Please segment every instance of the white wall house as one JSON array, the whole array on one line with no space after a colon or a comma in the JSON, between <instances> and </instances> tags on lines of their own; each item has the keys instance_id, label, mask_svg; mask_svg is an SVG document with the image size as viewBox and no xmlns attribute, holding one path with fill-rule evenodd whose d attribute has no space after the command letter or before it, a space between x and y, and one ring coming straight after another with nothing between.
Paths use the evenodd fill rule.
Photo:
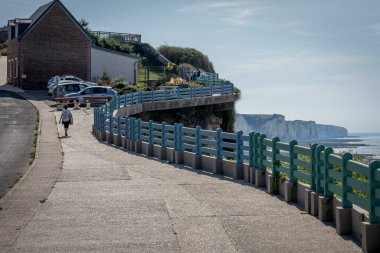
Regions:
<instances>
[{"instance_id":1,"label":"white wall house","mask_svg":"<svg viewBox=\"0 0 380 253\"><path fill-rule=\"evenodd\" d=\"M93 45L91 49L91 78L97 78L103 76L103 73L107 73L112 79L122 75L126 78L127 81L133 84L137 84L138 66L139 58L123 53L99 47Z\"/></svg>"}]
</instances>

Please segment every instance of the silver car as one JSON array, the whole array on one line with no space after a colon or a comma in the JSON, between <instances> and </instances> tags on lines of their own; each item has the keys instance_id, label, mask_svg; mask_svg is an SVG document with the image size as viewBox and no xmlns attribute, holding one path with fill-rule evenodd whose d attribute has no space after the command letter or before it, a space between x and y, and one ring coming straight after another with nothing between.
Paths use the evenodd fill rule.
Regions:
<instances>
[{"instance_id":1,"label":"silver car","mask_svg":"<svg viewBox=\"0 0 380 253\"><path fill-rule=\"evenodd\" d=\"M113 97L117 96L117 92L110 87L97 87L91 86L93 87L88 87L79 92L75 93L66 94L64 97L75 97L80 101L82 102L84 97Z\"/></svg>"},{"instance_id":2,"label":"silver car","mask_svg":"<svg viewBox=\"0 0 380 253\"><path fill-rule=\"evenodd\" d=\"M74 93L79 92L84 89L91 86L83 82L69 82L67 83L60 83L57 85L55 87L52 92L52 97L55 98L59 98L63 97L67 94L70 93Z\"/></svg>"}]
</instances>

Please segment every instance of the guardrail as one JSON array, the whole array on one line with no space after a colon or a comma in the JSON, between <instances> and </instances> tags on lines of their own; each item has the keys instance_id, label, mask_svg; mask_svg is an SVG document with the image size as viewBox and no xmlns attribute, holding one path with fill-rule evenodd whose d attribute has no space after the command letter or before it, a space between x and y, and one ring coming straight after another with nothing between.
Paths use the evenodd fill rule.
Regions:
<instances>
[{"instance_id":1,"label":"guardrail","mask_svg":"<svg viewBox=\"0 0 380 253\"><path fill-rule=\"evenodd\" d=\"M300 182L306 184L318 199L312 200L310 194L305 197L305 208L308 212L318 216L322 220L328 220L326 208L332 208L330 201L329 207L325 207L324 199L318 200L319 196L329 199L333 197L340 200L342 209L350 209L355 205L368 212L368 222L373 225L380 224L380 162L374 161L367 165L354 161L351 153L345 153L341 156L334 154L333 149L315 144L308 147L301 146L294 140L287 143L281 142L279 138L268 139L264 134L252 132L246 136L243 132L231 133L223 132L221 128L214 131L201 129L200 127L192 128L185 127L181 124L168 125L164 122L160 123L147 122L131 117L114 117L109 107L95 108L94 115L94 130L98 136L107 135L103 139L137 152L143 144L148 146L146 155L152 155L152 148L157 146L166 154L168 150L172 150L178 156L188 153L195 157L190 165L199 170L205 158L214 160L211 172L224 174L236 178L241 178L253 182L258 186L267 186L269 192L274 193L279 190L280 185L285 181L290 184L296 184ZM120 107L138 103L207 96L212 96L216 92L221 95L233 93L233 87L228 88L228 93L222 88L212 90L208 87L200 89L188 89L169 91L135 93L122 98L115 99L115 107ZM348 220L337 222L337 231L345 234L344 223ZM362 232L362 240L370 240L366 232ZM232 169L225 169L226 162L233 164ZM180 158L174 159L170 158L172 162L183 163ZM379 232L380 225L377 225L377 230L371 230ZM159 158L166 159L166 155L163 155ZM292 195L291 191L284 194ZM367 246L367 241L362 243Z\"/></svg>"},{"instance_id":2,"label":"guardrail","mask_svg":"<svg viewBox=\"0 0 380 253\"><path fill-rule=\"evenodd\" d=\"M112 112L117 109L135 104L151 102L166 101L170 100L185 99L190 99L220 95L232 95L234 91L234 87L231 83L226 85L220 85L205 87L189 88L175 89L171 89L151 91L142 91L133 93L129 93L124 95L118 96L114 99L108 104L101 108L108 113Z\"/></svg>"}]
</instances>

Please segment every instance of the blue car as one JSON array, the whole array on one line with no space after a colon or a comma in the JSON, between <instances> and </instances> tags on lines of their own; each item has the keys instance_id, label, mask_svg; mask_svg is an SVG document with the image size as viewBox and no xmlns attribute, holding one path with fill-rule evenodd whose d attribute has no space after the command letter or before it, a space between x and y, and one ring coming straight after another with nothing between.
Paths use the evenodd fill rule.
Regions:
<instances>
[{"instance_id":1,"label":"blue car","mask_svg":"<svg viewBox=\"0 0 380 253\"><path fill-rule=\"evenodd\" d=\"M80 102L82 102L84 97L113 97L117 96L117 92L110 87L91 86L84 89L79 92L66 94L64 97L73 97L77 98Z\"/></svg>"}]
</instances>

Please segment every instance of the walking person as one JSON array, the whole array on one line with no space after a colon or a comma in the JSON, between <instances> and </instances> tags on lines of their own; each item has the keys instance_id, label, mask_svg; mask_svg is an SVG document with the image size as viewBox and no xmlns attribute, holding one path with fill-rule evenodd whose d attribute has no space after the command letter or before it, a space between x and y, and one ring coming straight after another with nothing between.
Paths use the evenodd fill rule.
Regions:
<instances>
[{"instance_id":1,"label":"walking person","mask_svg":"<svg viewBox=\"0 0 380 253\"><path fill-rule=\"evenodd\" d=\"M71 113L68 109L67 105L64 105L64 109L62 111L61 116L59 122L60 124L61 122L61 120L64 126L65 134L66 138L68 136L67 133L68 129L70 124L73 124L73 118Z\"/></svg>"}]
</instances>

